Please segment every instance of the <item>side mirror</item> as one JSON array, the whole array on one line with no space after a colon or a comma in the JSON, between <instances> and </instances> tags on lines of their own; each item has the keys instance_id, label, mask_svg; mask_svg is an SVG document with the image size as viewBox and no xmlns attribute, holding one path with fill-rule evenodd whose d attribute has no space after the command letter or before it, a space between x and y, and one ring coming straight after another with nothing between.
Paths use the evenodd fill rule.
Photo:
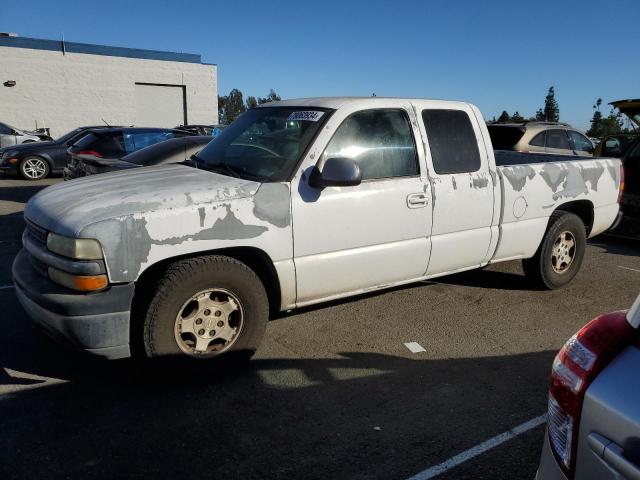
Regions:
<instances>
[{"instance_id":1,"label":"side mirror","mask_svg":"<svg viewBox=\"0 0 640 480\"><path fill-rule=\"evenodd\" d=\"M334 186L353 186L358 185L362 182L362 177L359 165L352 159L344 157L329 158L325 161L321 172L316 165L313 169L309 179L309 185L315 188L322 188Z\"/></svg>"}]
</instances>

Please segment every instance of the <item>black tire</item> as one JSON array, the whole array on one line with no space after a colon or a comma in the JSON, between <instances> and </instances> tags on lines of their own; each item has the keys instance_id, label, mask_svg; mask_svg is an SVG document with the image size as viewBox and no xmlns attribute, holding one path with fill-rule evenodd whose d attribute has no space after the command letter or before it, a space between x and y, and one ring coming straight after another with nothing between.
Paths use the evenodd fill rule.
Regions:
<instances>
[{"instance_id":1,"label":"black tire","mask_svg":"<svg viewBox=\"0 0 640 480\"><path fill-rule=\"evenodd\" d=\"M30 156L23 159L20 163L18 170L19 175L24 179L32 181L33 180L39 180L47 177L50 172L50 167L48 163L44 158L37 156Z\"/></svg>"},{"instance_id":2,"label":"black tire","mask_svg":"<svg viewBox=\"0 0 640 480\"><path fill-rule=\"evenodd\" d=\"M522 260L524 273L535 286L547 289L557 289L569 283L577 274L581 266L586 248L586 235L585 226L581 219L575 214L563 211L556 211L551 215L545 235L535 255L531 258ZM566 250L571 259L569 263L563 268L564 262L559 262L558 258L569 258L555 255L555 249L561 247L561 236L566 239L570 236L573 237L575 247L572 252L570 248Z\"/></svg>"},{"instance_id":3,"label":"black tire","mask_svg":"<svg viewBox=\"0 0 640 480\"><path fill-rule=\"evenodd\" d=\"M255 273L242 262L226 256L211 255L181 260L170 265L154 287L143 322L142 332L145 357L167 361L196 364L218 364L224 359L235 362L248 360L256 351L263 337L269 315L269 304L263 284ZM188 354L178 343L177 317L192 296L210 289L221 289L233 294L241 306L242 322L234 341L227 348L220 352L208 352L204 354ZM231 313L227 319L231 324Z\"/></svg>"}]
</instances>

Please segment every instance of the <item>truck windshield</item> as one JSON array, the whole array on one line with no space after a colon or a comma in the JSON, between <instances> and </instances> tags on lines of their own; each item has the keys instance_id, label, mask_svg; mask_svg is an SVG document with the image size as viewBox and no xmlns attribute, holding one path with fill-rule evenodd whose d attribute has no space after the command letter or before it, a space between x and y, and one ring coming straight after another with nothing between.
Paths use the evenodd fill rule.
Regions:
<instances>
[{"instance_id":1,"label":"truck windshield","mask_svg":"<svg viewBox=\"0 0 640 480\"><path fill-rule=\"evenodd\" d=\"M249 110L239 117L193 158L197 167L226 175L266 182L274 182L287 180L303 154L330 114L330 110L318 108L284 107L263 107Z\"/></svg>"}]
</instances>

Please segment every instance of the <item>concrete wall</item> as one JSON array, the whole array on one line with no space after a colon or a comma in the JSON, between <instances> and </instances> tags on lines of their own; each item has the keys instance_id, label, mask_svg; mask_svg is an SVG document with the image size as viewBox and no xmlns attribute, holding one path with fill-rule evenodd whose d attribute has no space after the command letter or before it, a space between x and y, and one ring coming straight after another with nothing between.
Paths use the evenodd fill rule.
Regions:
<instances>
[{"instance_id":1,"label":"concrete wall","mask_svg":"<svg viewBox=\"0 0 640 480\"><path fill-rule=\"evenodd\" d=\"M59 136L81 125L103 125L102 119L113 125L131 125L136 123L135 83L185 85L187 118L190 124L214 124L218 122L217 105L217 66L195 63L87 54L0 46L0 120L18 128L31 129L38 127L49 127L53 137ZM174 127L159 117L156 125L138 125L147 126ZM15 87L4 87L4 82L12 80L16 82Z\"/></svg>"}]
</instances>

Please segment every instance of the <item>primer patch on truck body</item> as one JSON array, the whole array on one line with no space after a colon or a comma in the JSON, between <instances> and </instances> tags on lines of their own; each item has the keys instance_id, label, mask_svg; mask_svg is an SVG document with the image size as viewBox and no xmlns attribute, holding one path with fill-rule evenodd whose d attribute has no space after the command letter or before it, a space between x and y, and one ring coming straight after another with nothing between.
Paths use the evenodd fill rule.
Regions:
<instances>
[{"instance_id":1,"label":"primer patch on truck body","mask_svg":"<svg viewBox=\"0 0 640 480\"><path fill-rule=\"evenodd\" d=\"M524 187L528 179L533 179L536 174L535 170L531 167L527 165L522 165L518 166L505 167L503 171L505 177L509 182L514 190L521 191Z\"/></svg>"},{"instance_id":2,"label":"primer patch on truck body","mask_svg":"<svg viewBox=\"0 0 640 480\"><path fill-rule=\"evenodd\" d=\"M102 244L111 282L134 281L144 269L160 260L190 253L247 244L258 246L257 239L269 234L269 239L260 240L261 247L277 258L292 258L289 185L282 183L263 184L181 166L146 168L124 175L120 173L83 178L46 189L30 201L25 212L26 218L47 229L64 235L98 239Z\"/></svg>"},{"instance_id":3,"label":"primer patch on truck body","mask_svg":"<svg viewBox=\"0 0 640 480\"><path fill-rule=\"evenodd\" d=\"M253 212L256 217L269 223L277 227L283 228L289 226L291 222L290 202L291 202L289 186L283 183L266 183L261 185L257 192L253 198L254 205Z\"/></svg>"}]
</instances>

